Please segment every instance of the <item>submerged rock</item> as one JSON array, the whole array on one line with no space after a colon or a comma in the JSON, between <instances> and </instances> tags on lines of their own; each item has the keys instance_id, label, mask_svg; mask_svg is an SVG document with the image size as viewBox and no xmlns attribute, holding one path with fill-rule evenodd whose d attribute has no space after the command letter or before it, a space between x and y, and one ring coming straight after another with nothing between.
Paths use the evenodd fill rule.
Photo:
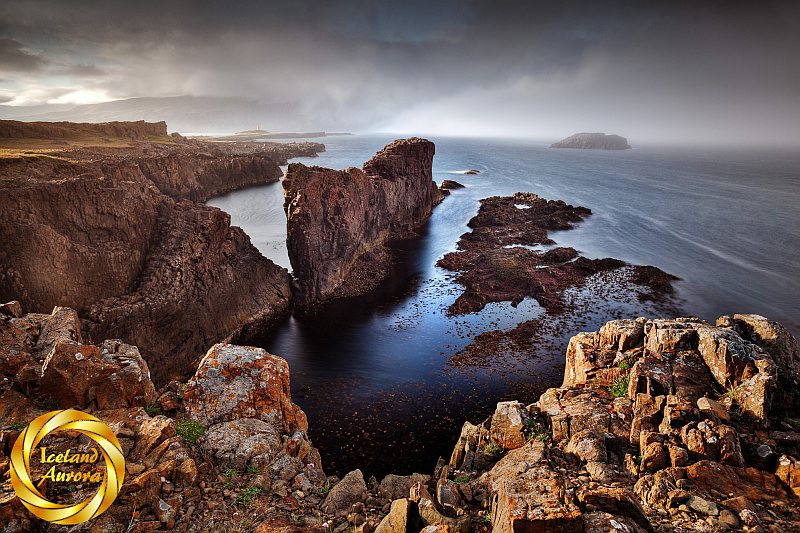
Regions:
<instances>
[{"instance_id":1,"label":"submerged rock","mask_svg":"<svg viewBox=\"0 0 800 533\"><path fill-rule=\"evenodd\" d=\"M489 303L508 301L514 307L527 297L533 298L551 314L562 313L566 307L563 296L568 289L581 286L589 277L627 268L624 289L639 288L639 299L661 299L672 292L672 283L676 278L654 267L644 266L631 266L614 258L590 259L578 255L576 249L559 247L544 251L535 248L540 245L555 245L549 235L551 231L570 229L592 214L588 208L571 206L562 201L545 200L534 194L518 192L512 196L483 198L477 215L468 222L472 231L461 236L457 251L448 253L437 262L437 266L459 273L455 280L466 288L448 309L448 314L455 315L478 312Z\"/></svg>"}]
</instances>

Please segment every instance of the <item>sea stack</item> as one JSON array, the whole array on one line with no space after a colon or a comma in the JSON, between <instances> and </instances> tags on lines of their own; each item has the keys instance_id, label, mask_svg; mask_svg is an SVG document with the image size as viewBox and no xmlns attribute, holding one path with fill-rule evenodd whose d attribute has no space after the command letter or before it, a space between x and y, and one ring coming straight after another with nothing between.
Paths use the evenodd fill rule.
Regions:
<instances>
[{"instance_id":1,"label":"sea stack","mask_svg":"<svg viewBox=\"0 0 800 533\"><path fill-rule=\"evenodd\" d=\"M594 133L577 133L551 145L552 148L600 149L605 150L622 150L631 148L626 138L618 135L598 132Z\"/></svg>"},{"instance_id":2,"label":"sea stack","mask_svg":"<svg viewBox=\"0 0 800 533\"><path fill-rule=\"evenodd\" d=\"M374 289L386 276L392 263L392 255L387 243L394 240L411 238L427 220L442 196L432 178L432 164L435 148L432 142L417 138L396 140L379 152L360 169L334 170L295 163L290 165L283 183L287 218L287 247L295 278L295 309L302 313L327 300L364 294Z\"/></svg>"}]
</instances>

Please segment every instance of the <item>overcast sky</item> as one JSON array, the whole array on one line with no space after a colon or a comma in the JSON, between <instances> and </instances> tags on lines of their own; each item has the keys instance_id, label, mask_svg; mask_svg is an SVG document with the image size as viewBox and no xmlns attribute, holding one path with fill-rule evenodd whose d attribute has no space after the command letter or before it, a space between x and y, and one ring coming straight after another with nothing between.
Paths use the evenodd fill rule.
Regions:
<instances>
[{"instance_id":1,"label":"overcast sky","mask_svg":"<svg viewBox=\"0 0 800 533\"><path fill-rule=\"evenodd\" d=\"M97 102L131 97L187 95L236 97L264 102L294 102L323 129L416 133L561 137L577 131L606 131L628 136L633 142L690 141L800 144L800 2L671 1L658 4L653 2L467 1L250 1L53 1L7 1L0 4L0 103L20 105Z\"/></svg>"}]
</instances>

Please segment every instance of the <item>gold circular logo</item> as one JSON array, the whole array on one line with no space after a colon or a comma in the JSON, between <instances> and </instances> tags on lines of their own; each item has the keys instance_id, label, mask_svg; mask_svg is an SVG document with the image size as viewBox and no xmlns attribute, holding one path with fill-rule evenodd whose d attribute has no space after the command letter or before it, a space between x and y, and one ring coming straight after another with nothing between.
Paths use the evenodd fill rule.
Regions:
<instances>
[{"instance_id":1,"label":"gold circular logo","mask_svg":"<svg viewBox=\"0 0 800 533\"><path fill-rule=\"evenodd\" d=\"M116 437L107 425L95 417L77 410L71 409L47 413L33 420L17 438L10 457L10 474L13 488L24 506L39 518L59 525L73 525L85 522L103 513L115 500L123 484L125 464L121 446ZM105 462L106 472L102 477L101 485L94 496L76 504L59 504L47 500L33 483L30 470L32 452L48 433L65 430L77 431L94 440L99 446ZM86 453L69 456L69 452L47 456L46 451L42 448L43 463L70 464L93 461L92 454ZM65 475L58 473L58 481L86 481L88 474L70 472ZM55 480L55 464L45 477ZM94 448L94 461L98 458Z\"/></svg>"}]
</instances>

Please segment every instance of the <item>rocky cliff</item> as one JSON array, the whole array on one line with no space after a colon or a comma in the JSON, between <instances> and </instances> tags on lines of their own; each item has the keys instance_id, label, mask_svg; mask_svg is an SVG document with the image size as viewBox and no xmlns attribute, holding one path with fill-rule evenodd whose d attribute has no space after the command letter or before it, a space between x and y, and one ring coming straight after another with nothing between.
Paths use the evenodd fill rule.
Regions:
<instances>
[{"instance_id":1,"label":"rocky cliff","mask_svg":"<svg viewBox=\"0 0 800 533\"><path fill-rule=\"evenodd\" d=\"M442 197L432 179L433 143L422 139L413 138L396 141L386 146L360 169L352 168L340 171L294 163L290 165L284 182L285 206L288 222L287 246L296 281L297 310L305 311L326 300L362 294L373 289L385 278L392 261L389 245L392 240L409 238L426 222L434 206Z\"/></svg>"},{"instance_id":2,"label":"rocky cliff","mask_svg":"<svg viewBox=\"0 0 800 533\"><path fill-rule=\"evenodd\" d=\"M135 140L146 140L150 138L167 136L167 126L165 122L148 122L142 121L128 122L84 123L60 122L25 122L10 120L0 120L0 139L76 139L94 136Z\"/></svg>"},{"instance_id":3,"label":"rocky cliff","mask_svg":"<svg viewBox=\"0 0 800 533\"><path fill-rule=\"evenodd\" d=\"M171 143L137 142L126 148L72 147L56 152L21 154L0 159L0 237L4 245L0 250L0 299L19 299L28 309L47 313L56 305L70 305L85 317L87 330L95 340L121 336L138 345L150 365L157 383L190 373L199 354L216 342L260 328L288 311L291 295L289 273L261 256L241 229L231 227L228 214L193 201L239 187L276 181L280 175L279 165L288 157L316 151L322 145L241 145L233 143L203 143L178 139Z\"/></svg>"},{"instance_id":4,"label":"rocky cliff","mask_svg":"<svg viewBox=\"0 0 800 533\"><path fill-rule=\"evenodd\" d=\"M606 150L617 150L630 149L631 147L628 143L626 138L618 135L601 133L577 133L551 145L551 148L601 149Z\"/></svg>"}]
</instances>

